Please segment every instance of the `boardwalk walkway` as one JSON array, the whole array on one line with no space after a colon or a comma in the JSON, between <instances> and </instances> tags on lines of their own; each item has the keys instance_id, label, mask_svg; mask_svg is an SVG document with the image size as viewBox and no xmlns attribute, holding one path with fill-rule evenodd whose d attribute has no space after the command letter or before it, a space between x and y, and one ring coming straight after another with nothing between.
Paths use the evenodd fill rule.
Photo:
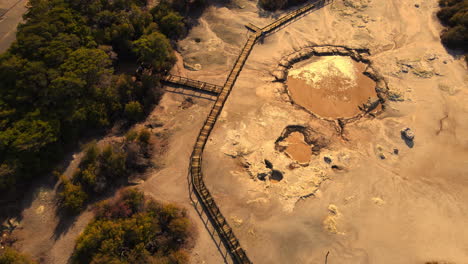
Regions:
<instances>
[{"instance_id":1,"label":"boardwalk walkway","mask_svg":"<svg viewBox=\"0 0 468 264\"><path fill-rule=\"evenodd\" d=\"M220 93L223 87L221 86L216 85L204 82L191 79L188 78L175 75L168 74L164 76L163 77L161 81L162 81L166 83L179 85L193 89L198 90L199 90L211 93L218 94Z\"/></svg>"},{"instance_id":2,"label":"boardwalk walkway","mask_svg":"<svg viewBox=\"0 0 468 264\"><path fill-rule=\"evenodd\" d=\"M202 169L202 154L209 136L236 81L238 76L244 65L254 45L258 39L282 26L307 12L321 7L329 1L316 1L292 12L284 16L265 27L259 30L255 25L248 25L254 32L248 39L243 48L226 80L225 84L221 89L217 98L198 136L191 156L190 165L190 178L194 192L201 204L203 209L222 241L227 250L230 254L234 263L245 264L253 263L249 259L232 230L203 181Z\"/></svg>"}]
</instances>

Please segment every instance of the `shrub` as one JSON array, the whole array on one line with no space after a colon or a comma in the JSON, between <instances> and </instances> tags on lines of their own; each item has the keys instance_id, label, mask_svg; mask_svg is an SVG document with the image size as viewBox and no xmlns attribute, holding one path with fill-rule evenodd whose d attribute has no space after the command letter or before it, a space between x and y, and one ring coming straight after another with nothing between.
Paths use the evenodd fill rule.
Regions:
<instances>
[{"instance_id":1,"label":"shrub","mask_svg":"<svg viewBox=\"0 0 468 264\"><path fill-rule=\"evenodd\" d=\"M148 144L151 136L151 134L148 129L141 129L138 135L138 141L143 144L146 145Z\"/></svg>"},{"instance_id":2,"label":"shrub","mask_svg":"<svg viewBox=\"0 0 468 264\"><path fill-rule=\"evenodd\" d=\"M142 119L144 115L142 106L139 102L135 101L134 101L127 103L125 106L125 115L127 119L133 122L134 122L138 121Z\"/></svg>"},{"instance_id":3,"label":"shrub","mask_svg":"<svg viewBox=\"0 0 468 264\"><path fill-rule=\"evenodd\" d=\"M136 55L141 63L145 63L151 65L155 71L161 71L168 70L172 66L176 59L169 41L166 36L158 32L154 32L143 36L137 40L133 42L133 50Z\"/></svg>"},{"instance_id":4,"label":"shrub","mask_svg":"<svg viewBox=\"0 0 468 264\"><path fill-rule=\"evenodd\" d=\"M83 210L86 201L88 197L86 193L82 189L80 185L76 185L70 182L69 180L62 177L62 181L63 189L59 194L61 200L60 205L61 208L65 209L68 213L73 214L77 214Z\"/></svg>"},{"instance_id":5,"label":"shrub","mask_svg":"<svg viewBox=\"0 0 468 264\"><path fill-rule=\"evenodd\" d=\"M36 264L36 262L32 260L27 256L9 247L7 247L2 250L0 250L0 264Z\"/></svg>"},{"instance_id":6,"label":"shrub","mask_svg":"<svg viewBox=\"0 0 468 264\"><path fill-rule=\"evenodd\" d=\"M132 142L136 140L138 138L139 134L135 130L131 130L126 133L125 138L127 142Z\"/></svg>"},{"instance_id":7,"label":"shrub","mask_svg":"<svg viewBox=\"0 0 468 264\"><path fill-rule=\"evenodd\" d=\"M160 26L161 31L168 37L176 39L180 37L184 34L185 30L185 25L183 22L183 17L178 14L179 13L173 12L169 12L168 14L161 19Z\"/></svg>"},{"instance_id":8,"label":"shrub","mask_svg":"<svg viewBox=\"0 0 468 264\"><path fill-rule=\"evenodd\" d=\"M444 45L449 48L456 49L462 49L465 53L465 61L467 61L468 51L468 0L439 0L439 5L441 8L437 13L437 17L441 20L442 24L446 25L448 28L442 32L441 39Z\"/></svg>"},{"instance_id":9,"label":"shrub","mask_svg":"<svg viewBox=\"0 0 468 264\"><path fill-rule=\"evenodd\" d=\"M172 206L164 206L144 197L143 193L133 189L128 189L121 192L114 201L106 201L99 204L95 209L96 217L86 228L77 241L71 263L91 263L95 264L114 263L176 263L183 264L188 263L188 256L182 249L190 235L188 230L189 222L182 209ZM161 223L160 219L164 214L169 214L169 222Z\"/></svg>"}]
</instances>

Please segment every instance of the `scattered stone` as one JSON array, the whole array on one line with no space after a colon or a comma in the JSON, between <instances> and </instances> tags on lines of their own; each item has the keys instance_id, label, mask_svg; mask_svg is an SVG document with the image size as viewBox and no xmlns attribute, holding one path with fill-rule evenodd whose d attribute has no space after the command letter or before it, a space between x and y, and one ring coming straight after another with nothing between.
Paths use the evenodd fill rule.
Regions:
<instances>
[{"instance_id":1,"label":"scattered stone","mask_svg":"<svg viewBox=\"0 0 468 264\"><path fill-rule=\"evenodd\" d=\"M194 103L193 99L190 97L186 97L184 101L183 101L179 107L184 110L190 108Z\"/></svg>"},{"instance_id":2,"label":"scattered stone","mask_svg":"<svg viewBox=\"0 0 468 264\"><path fill-rule=\"evenodd\" d=\"M243 220L235 216L232 216L231 218L232 222L233 220L234 226L239 227L243 224Z\"/></svg>"},{"instance_id":3,"label":"scattered stone","mask_svg":"<svg viewBox=\"0 0 468 264\"><path fill-rule=\"evenodd\" d=\"M366 103L365 103L361 106L359 106L359 110L360 108L362 112L363 111L367 113L377 108L380 103L380 99L375 97L373 98L369 97Z\"/></svg>"},{"instance_id":4,"label":"scattered stone","mask_svg":"<svg viewBox=\"0 0 468 264\"><path fill-rule=\"evenodd\" d=\"M337 165L335 164L330 167L334 170L340 171L344 170L344 166L340 165Z\"/></svg>"},{"instance_id":5,"label":"scattered stone","mask_svg":"<svg viewBox=\"0 0 468 264\"><path fill-rule=\"evenodd\" d=\"M409 128L406 128L402 130L401 131L402 136L407 140L412 141L413 141L415 136L414 132Z\"/></svg>"},{"instance_id":6,"label":"scattered stone","mask_svg":"<svg viewBox=\"0 0 468 264\"><path fill-rule=\"evenodd\" d=\"M192 65L186 62L184 62L184 68L185 68L191 71L198 71L202 69L202 68L201 64L197 64L199 63Z\"/></svg>"},{"instance_id":7,"label":"scattered stone","mask_svg":"<svg viewBox=\"0 0 468 264\"><path fill-rule=\"evenodd\" d=\"M328 209L329 215L324 219L323 224L324 228L329 232L335 234L345 234L343 233L338 231L337 225L337 221L341 216L341 214L338 209L336 205L330 204L328 207Z\"/></svg>"},{"instance_id":8,"label":"scattered stone","mask_svg":"<svg viewBox=\"0 0 468 264\"><path fill-rule=\"evenodd\" d=\"M383 154L385 153L379 153L379 158L383 160L387 157Z\"/></svg>"},{"instance_id":9,"label":"scattered stone","mask_svg":"<svg viewBox=\"0 0 468 264\"><path fill-rule=\"evenodd\" d=\"M301 165L296 162L293 162L289 164L288 168L291 170L296 169L301 167Z\"/></svg>"},{"instance_id":10,"label":"scattered stone","mask_svg":"<svg viewBox=\"0 0 468 264\"><path fill-rule=\"evenodd\" d=\"M324 160L327 164L329 164L333 161L332 160L330 157L326 156L325 155Z\"/></svg>"},{"instance_id":11,"label":"scattered stone","mask_svg":"<svg viewBox=\"0 0 468 264\"><path fill-rule=\"evenodd\" d=\"M400 91L393 90L389 90L387 94L388 94L388 100L396 102L400 102L404 101L403 96Z\"/></svg>"},{"instance_id":12,"label":"scattered stone","mask_svg":"<svg viewBox=\"0 0 468 264\"><path fill-rule=\"evenodd\" d=\"M421 6L419 4L415 4L415 7L418 8Z\"/></svg>"},{"instance_id":13,"label":"scattered stone","mask_svg":"<svg viewBox=\"0 0 468 264\"><path fill-rule=\"evenodd\" d=\"M376 205L381 206L385 205L385 201L382 199L378 197L374 197L371 199Z\"/></svg>"},{"instance_id":14,"label":"scattered stone","mask_svg":"<svg viewBox=\"0 0 468 264\"><path fill-rule=\"evenodd\" d=\"M426 60L431 61L435 60L436 58L437 60L437 56L434 54L429 54L425 56Z\"/></svg>"},{"instance_id":15,"label":"scattered stone","mask_svg":"<svg viewBox=\"0 0 468 264\"><path fill-rule=\"evenodd\" d=\"M394 154L397 155L399 154L399 151L396 147L393 151Z\"/></svg>"}]
</instances>

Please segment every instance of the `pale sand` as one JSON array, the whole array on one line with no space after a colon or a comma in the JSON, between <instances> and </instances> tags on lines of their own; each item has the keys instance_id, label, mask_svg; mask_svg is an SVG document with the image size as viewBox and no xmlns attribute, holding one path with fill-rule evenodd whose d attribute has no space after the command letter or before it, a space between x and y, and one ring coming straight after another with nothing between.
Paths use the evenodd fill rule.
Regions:
<instances>
[{"instance_id":1,"label":"pale sand","mask_svg":"<svg viewBox=\"0 0 468 264\"><path fill-rule=\"evenodd\" d=\"M310 62L301 67L294 67L289 72L287 83L288 90L294 102L304 107L308 110L322 117L331 118L348 118L357 115L360 111L358 107L367 102L369 98L375 99L377 96L375 89L375 82L363 74L366 64L355 61L349 57L337 56L326 56Z\"/></svg>"}]
</instances>

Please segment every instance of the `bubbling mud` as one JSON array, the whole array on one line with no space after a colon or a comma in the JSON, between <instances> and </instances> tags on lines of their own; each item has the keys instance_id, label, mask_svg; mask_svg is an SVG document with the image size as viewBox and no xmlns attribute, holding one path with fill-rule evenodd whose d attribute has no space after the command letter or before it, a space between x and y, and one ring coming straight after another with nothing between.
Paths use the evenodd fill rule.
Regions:
<instances>
[{"instance_id":1,"label":"bubbling mud","mask_svg":"<svg viewBox=\"0 0 468 264\"><path fill-rule=\"evenodd\" d=\"M354 60L348 56L322 56L303 61L295 65L289 70L286 84L291 97L294 102L321 117L334 119L339 118L349 118L358 115L361 111L360 106L378 98L376 90L376 83L371 79L362 73L366 70L366 64ZM381 110L380 106L375 110Z\"/></svg>"},{"instance_id":2,"label":"bubbling mud","mask_svg":"<svg viewBox=\"0 0 468 264\"><path fill-rule=\"evenodd\" d=\"M285 150L285 153L291 158L295 160L300 163L308 163L312 155L312 151L310 146L305 142L303 133L298 132L292 132L285 140L287 146Z\"/></svg>"}]
</instances>

